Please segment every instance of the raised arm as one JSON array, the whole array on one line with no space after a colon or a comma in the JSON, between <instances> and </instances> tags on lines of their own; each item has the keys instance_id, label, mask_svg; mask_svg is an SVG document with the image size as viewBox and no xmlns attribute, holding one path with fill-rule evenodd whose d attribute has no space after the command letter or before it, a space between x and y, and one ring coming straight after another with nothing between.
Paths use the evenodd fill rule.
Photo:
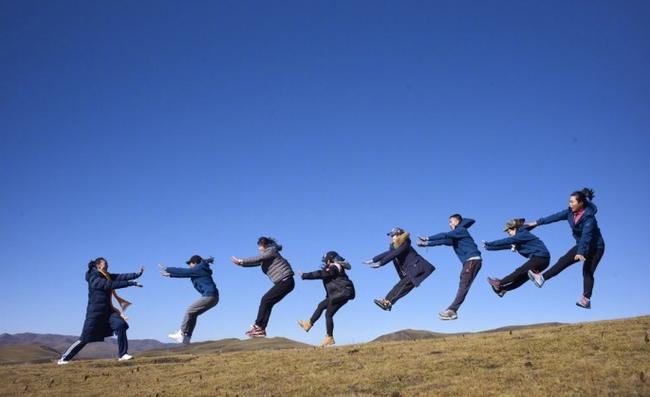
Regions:
<instances>
[{"instance_id":1,"label":"raised arm","mask_svg":"<svg viewBox=\"0 0 650 397\"><path fill-rule=\"evenodd\" d=\"M278 252L276 247L272 247L257 256L241 259L240 265L244 267L249 267L260 266L263 261L274 257Z\"/></svg>"},{"instance_id":2,"label":"raised arm","mask_svg":"<svg viewBox=\"0 0 650 397\"><path fill-rule=\"evenodd\" d=\"M570 211L571 210L568 209L561 211L546 217L543 217L539 219L534 223L537 225L543 225L552 223L568 219L569 214L570 216Z\"/></svg>"},{"instance_id":3,"label":"raised arm","mask_svg":"<svg viewBox=\"0 0 650 397\"><path fill-rule=\"evenodd\" d=\"M90 287L94 289L109 290L125 288L135 284L133 282L126 280L116 280L110 281L101 276L97 275L92 277L89 281Z\"/></svg>"},{"instance_id":4,"label":"raised arm","mask_svg":"<svg viewBox=\"0 0 650 397\"><path fill-rule=\"evenodd\" d=\"M335 266L325 269L301 274L301 278L305 280L318 279L328 280L334 278L339 275L339 270Z\"/></svg>"},{"instance_id":5,"label":"raised arm","mask_svg":"<svg viewBox=\"0 0 650 397\"><path fill-rule=\"evenodd\" d=\"M409 244L407 240L403 243L397 248L396 249L392 249L383 254L383 256L377 261L380 267L388 263L394 259L410 247L410 242Z\"/></svg>"},{"instance_id":6,"label":"raised arm","mask_svg":"<svg viewBox=\"0 0 650 397\"><path fill-rule=\"evenodd\" d=\"M169 277L176 278L183 278L198 277L203 276L208 274L202 266L198 265L192 268L168 267L164 269L169 273Z\"/></svg>"},{"instance_id":7,"label":"raised arm","mask_svg":"<svg viewBox=\"0 0 650 397\"><path fill-rule=\"evenodd\" d=\"M142 273L131 273L115 274L111 273L110 275L113 280L115 281L128 280L126 281L136 279L140 277Z\"/></svg>"}]
</instances>

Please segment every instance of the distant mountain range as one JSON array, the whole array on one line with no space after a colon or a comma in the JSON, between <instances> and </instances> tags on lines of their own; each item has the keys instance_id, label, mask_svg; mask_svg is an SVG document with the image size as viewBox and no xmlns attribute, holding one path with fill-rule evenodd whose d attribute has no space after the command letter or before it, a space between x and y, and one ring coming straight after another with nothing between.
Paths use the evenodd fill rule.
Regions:
<instances>
[{"instance_id":1,"label":"distant mountain range","mask_svg":"<svg viewBox=\"0 0 650 397\"><path fill-rule=\"evenodd\" d=\"M240 351L273 350L288 349L311 347L310 345L285 338L275 337L243 340L231 338L213 341L194 343L188 346L170 343L163 343L154 339L129 340L129 352L136 353L140 356L154 357L172 354L216 354ZM0 364L50 362L60 357L61 353L77 340L76 336L28 333L12 334L0 334ZM421 330L406 329L380 336L370 342L396 342L448 337L461 334L443 333ZM115 358L117 354L116 338L107 338L105 342L90 343L79 353L78 358L84 359ZM561 323L544 323L540 324L508 326L475 333L511 332L517 330L552 326L565 325Z\"/></svg>"},{"instance_id":2,"label":"distant mountain range","mask_svg":"<svg viewBox=\"0 0 650 397\"><path fill-rule=\"evenodd\" d=\"M372 342L386 342L403 341L429 339L446 337L464 334L472 334L471 332L455 333L440 333L423 330L418 330L407 329L383 335L371 341ZM507 326L489 330L476 332L474 333L487 333L502 332L543 327L565 325L562 323L553 322L551 323L544 323L525 325L519 325Z\"/></svg>"},{"instance_id":3,"label":"distant mountain range","mask_svg":"<svg viewBox=\"0 0 650 397\"><path fill-rule=\"evenodd\" d=\"M0 337L0 363L19 362L31 362L48 361L57 357L79 338L78 337L65 335L26 333L12 334L2 333ZM104 342L90 343L79 353L78 358L112 358L117 356L117 342L115 338L107 338ZM134 352L178 346L174 344L168 344L152 339L129 339L129 351Z\"/></svg>"}]
</instances>

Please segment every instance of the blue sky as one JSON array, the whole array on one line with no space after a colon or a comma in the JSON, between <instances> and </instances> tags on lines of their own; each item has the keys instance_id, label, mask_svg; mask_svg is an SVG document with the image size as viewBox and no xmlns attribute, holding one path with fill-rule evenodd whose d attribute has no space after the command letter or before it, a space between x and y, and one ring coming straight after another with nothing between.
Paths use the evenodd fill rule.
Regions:
<instances>
[{"instance_id":1,"label":"blue sky","mask_svg":"<svg viewBox=\"0 0 650 397\"><path fill-rule=\"evenodd\" d=\"M511 324L589 321L650 314L650 295L645 281L649 186L647 178L650 118L650 4L644 1L334 2L146 2L0 1L0 181L0 262L4 287L0 291L1 332L80 333L85 313L87 287L83 277L89 258L107 256L112 272L129 272L146 265L142 289L121 290L131 300L129 337L162 339L178 327L186 307L198 296L187 280L168 280L158 275L157 264L180 265L194 253L215 256L214 273L222 298L218 306L199 319L195 340L241 337L254 320L261 295L272 285L259 269L236 268L227 258L255 255L259 235L275 236L285 247L283 252L296 271L315 270L323 253L333 249L350 260L358 297L335 316L337 342L361 342L403 328L450 332L482 330ZM386 232L397 225L419 236L447 230L447 216L455 212L478 220L471 231L477 241L504 238L501 226L510 217L542 217L565 208L570 191L587 186L595 188L599 222L608 248L597 272L591 312L573 305L582 292L581 266L573 266L539 290L529 283L499 300L484 281L487 276L504 276L524 261L511 252L485 252L483 267L455 322L441 322L435 315L454 299L461 265L449 247L418 249L438 270L389 313L380 311L371 301L384 295L398 279L392 266L371 270L360 263L387 248ZM306 335L295 322L308 317L325 294L320 282L297 280L297 288L274 309L267 333L316 344L325 335L323 319ZM567 224L559 223L535 230L557 260L574 244Z\"/></svg>"}]
</instances>

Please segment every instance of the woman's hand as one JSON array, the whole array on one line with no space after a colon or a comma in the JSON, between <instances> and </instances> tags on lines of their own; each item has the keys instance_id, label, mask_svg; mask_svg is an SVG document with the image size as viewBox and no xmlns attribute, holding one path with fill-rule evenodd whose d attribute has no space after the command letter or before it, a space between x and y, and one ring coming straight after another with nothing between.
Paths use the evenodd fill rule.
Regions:
<instances>
[{"instance_id":1,"label":"woman's hand","mask_svg":"<svg viewBox=\"0 0 650 397\"><path fill-rule=\"evenodd\" d=\"M231 256L231 261L236 265L241 266L243 264L243 260L234 256Z\"/></svg>"},{"instance_id":2,"label":"woman's hand","mask_svg":"<svg viewBox=\"0 0 650 397\"><path fill-rule=\"evenodd\" d=\"M585 256L578 254L579 255L575 255L574 260L584 262L586 260Z\"/></svg>"},{"instance_id":3,"label":"woman's hand","mask_svg":"<svg viewBox=\"0 0 650 397\"><path fill-rule=\"evenodd\" d=\"M421 241L425 242L429 240L429 238L427 237L418 236L417 239Z\"/></svg>"},{"instance_id":4,"label":"woman's hand","mask_svg":"<svg viewBox=\"0 0 650 397\"><path fill-rule=\"evenodd\" d=\"M170 277L170 273L168 272L166 267L164 265L160 264L158 265L160 268L160 274L165 277Z\"/></svg>"}]
</instances>

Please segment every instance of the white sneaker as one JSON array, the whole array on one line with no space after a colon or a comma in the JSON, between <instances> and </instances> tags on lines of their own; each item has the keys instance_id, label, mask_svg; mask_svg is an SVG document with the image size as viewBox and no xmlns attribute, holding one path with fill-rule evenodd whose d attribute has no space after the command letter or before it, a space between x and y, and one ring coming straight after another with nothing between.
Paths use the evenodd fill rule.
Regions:
<instances>
[{"instance_id":1,"label":"white sneaker","mask_svg":"<svg viewBox=\"0 0 650 397\"><path fill-rule=\"evenodd\" d=\"M57 365L65 365L70 363L70 361L62 360L64 359L60 359L57 361Z\"/></svg>"},{"instance_id":2,"label":"white sneaker","mask_svg":"<svg viewBox=\"0 0 650 397\"><path fill-rule=\"evenodd\" d=\"M118 361L127 361L132 359L133 358L132 356L128 354L124 354L123 356L118 359Z\"/></svg>"},{"instance_id":3,"label":"white sneaker","mask_svg":"<svg viewBox=\"0 0 650 397\"><path fill-rule=\"evenodd\" d=\"M183 343L184 336L180 329L176 332L168 335L168 337L172 339L177 343Z\"/></svg>"}]
</instances>

